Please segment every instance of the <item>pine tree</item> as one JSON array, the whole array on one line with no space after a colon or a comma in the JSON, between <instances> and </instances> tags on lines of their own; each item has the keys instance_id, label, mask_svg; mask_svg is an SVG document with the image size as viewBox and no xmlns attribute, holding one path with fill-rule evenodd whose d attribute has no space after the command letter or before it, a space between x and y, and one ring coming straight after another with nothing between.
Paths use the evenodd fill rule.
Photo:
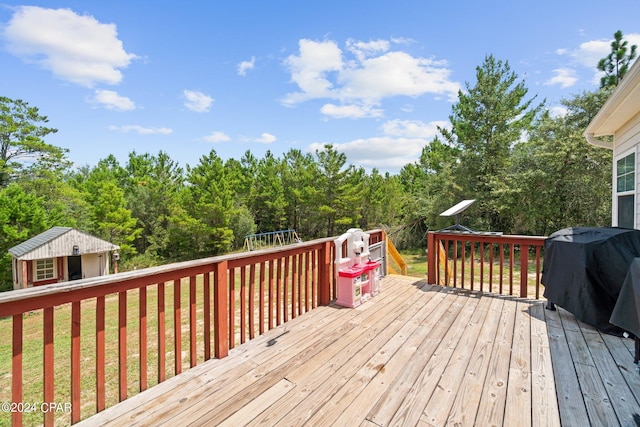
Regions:
<instances>
[{"instance_id":1,"label":"pine tree","mask_svg":"<svg viewBox=\"0 0 640 427\"><path fill-rule=\"evenodd\" d=\"M606 74L601 79L600 88L615 87L620 82L627 72L630 65L637 54L637 45L628 46L628 41L623 40L623 33L619 30L614 33L614 39L611 43L611 53L606 57L601 59L598 64L597 68Z\"/></svg>"}]
</instances>

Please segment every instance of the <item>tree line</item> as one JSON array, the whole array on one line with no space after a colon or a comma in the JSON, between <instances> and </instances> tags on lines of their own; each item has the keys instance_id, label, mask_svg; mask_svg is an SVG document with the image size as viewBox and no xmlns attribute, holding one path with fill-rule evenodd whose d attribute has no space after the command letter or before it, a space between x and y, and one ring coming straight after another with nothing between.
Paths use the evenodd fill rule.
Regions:
<instances>
[{"instance_id":1,"label":"tree line","mask_svg":"<svg viewBox=\"0 0 640 427\"><path fill-rule=\"evenodd\" d=\"M45 137L57 129L48 127L48 119L26 101L0 98L0 290L11 289L11 259L7 249L55 225L75 227L121 246L122 268L129 269L220 254L242 249L245 235L294 228L303 240L340 234L349 228L385 228L399 247L424 248L427 231L452 225L453 218L443 218L439 214L462 199L477 199L464 215L464 225L479 231L501 231L507 234L547 235L563 227L582 225L601 226L610 225L611 151L589 145L581 133L606 100L635 55L635 46L629 48L617 32L611 53L600 65L606 76L618 73L617 78L603 78L600 90L582 93L561 101L567 113L554 116L537 96L530 96L524 80L511 70L509 63L488 55L476 69L476 82L460 92L449 117L450 124L423 148L419 161L404 166L397 175L350 165L345 155L329 144L311 154L293 148L279 157L268 151L261 159L246 151L241 159L223 159L213 150L201 157L196 165L183 167L161 151L155 154L131 152L123 165L112 154L93 166L71 167L66 150L45 143Z\"/></svg>"}]
</instances>

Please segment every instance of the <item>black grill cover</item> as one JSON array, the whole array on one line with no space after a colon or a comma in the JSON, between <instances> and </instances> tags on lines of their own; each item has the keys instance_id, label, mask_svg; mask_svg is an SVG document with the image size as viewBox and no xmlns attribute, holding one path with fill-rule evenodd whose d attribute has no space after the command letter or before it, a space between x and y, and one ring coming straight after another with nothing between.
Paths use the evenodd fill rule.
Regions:
<instances>
[{"instance_id":1,"label":"black grill cover","mask_svg":"<svg viewBox=\"0 0 640 427\"><path fill-rule=\"evenodd\" d=\"M640 257L633 260L620 292L619 297L610 319L611 323L618 326L640 338Z\"/></svg>"},{"instance_id":2,"label":"black grill cover","mask_svg":"<svg viewBox=\"0 0 640 427\"><path fill-rule=\"evenodd\" d=\"M622 329L609 323L609 321L631 263L636 257L640 257L640 230L611 227L606 228L574 227L557 231L546 239L542 278L541 282L545 286L544 295L547 300L569 311L579 320L605 332L617 335L622 334Z\"/></svg>"}]
</instances>

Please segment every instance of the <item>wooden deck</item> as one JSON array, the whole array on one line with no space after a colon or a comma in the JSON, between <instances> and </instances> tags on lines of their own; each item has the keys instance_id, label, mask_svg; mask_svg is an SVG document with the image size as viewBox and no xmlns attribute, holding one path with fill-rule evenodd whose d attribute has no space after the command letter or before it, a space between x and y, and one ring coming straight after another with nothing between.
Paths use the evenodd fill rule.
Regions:
<instances>
[{"instance_id":1,"label":"wooden deck","mask_svg":"<svg viewBox=\"0 0 640 427\"><path fill-rule=\"evenodd\" d=\"M390 276L383 280L383 292L358 308L319 307L236 348L225 359L209 361L81 422L80 425L242 425L375 426L398 425L421 426L502 426L630 426L640 425L640 376L633 362L633 340L605 335L581 323L566 311L546 311L542 302L431 286L412 277Z\"/></svg>"}]
</instances>

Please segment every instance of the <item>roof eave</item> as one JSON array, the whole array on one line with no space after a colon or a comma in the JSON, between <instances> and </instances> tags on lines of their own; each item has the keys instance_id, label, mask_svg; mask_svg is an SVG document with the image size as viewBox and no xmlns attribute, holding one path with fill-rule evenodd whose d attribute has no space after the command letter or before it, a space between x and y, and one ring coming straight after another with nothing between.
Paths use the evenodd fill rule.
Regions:
<instances>
[{"instance_id":1,"label":"roof eave","mask_svg":"<svg viewBox=\"0 0 640 427\"><path fill-rule=\"evenodd\" d=\"M585 130L583 134L589 143L593 145L610 149L614 148L614 142L603 141L596 138L602 136L612 136L640 110L640 61L636 61L596 115L591 121Z\"/></svg>"}]
</instances>

